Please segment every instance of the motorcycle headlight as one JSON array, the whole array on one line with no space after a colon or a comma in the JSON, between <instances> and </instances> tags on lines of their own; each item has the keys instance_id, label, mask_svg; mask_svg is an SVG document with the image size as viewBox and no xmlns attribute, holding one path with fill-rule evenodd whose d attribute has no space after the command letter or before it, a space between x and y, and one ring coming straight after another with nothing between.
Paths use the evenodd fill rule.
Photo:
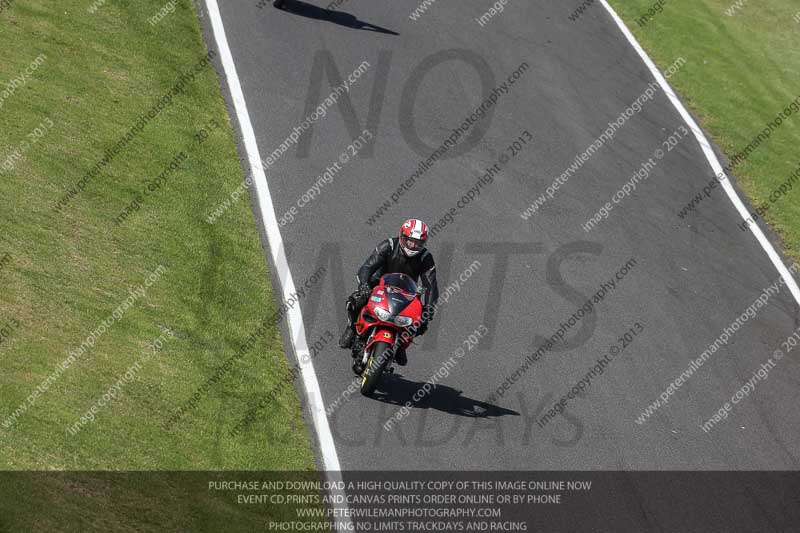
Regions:
<instances>
[{"instance_id":1,"label":"motorcycle headlight","mask_svg":"<svg viewBox=\"0 0 800 533\"><path fill-rule=\"evenodd\" d=\"M391 313L387 310L381 307L376 306L374 309L375 313L380 320L385 322L390 321Z\"/></svg>"},{"instance_id":2,"label":"motorcycle headlight","mask_svg":"<svg viewBox=\"0 0 800 533\"><path fill-rule=\"evenodd\" d=\"M409 317L399 316L394 319L394 324L400 327L405 327L409 326L413 323L413 319Z\"/></svg>"}]
</instances>

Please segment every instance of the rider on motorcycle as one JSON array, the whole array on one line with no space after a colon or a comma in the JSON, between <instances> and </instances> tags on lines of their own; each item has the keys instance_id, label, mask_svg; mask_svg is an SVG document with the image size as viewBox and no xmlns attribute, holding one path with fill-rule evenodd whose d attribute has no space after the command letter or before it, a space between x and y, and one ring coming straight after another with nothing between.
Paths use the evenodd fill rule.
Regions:
<instances>
[{"instance_id":1,"label":"rider on motorcycle","mask_svg":"<svg viewBox=\"0 0 800 533\"><path fill-rule=\"evenodd\" d=\"M410 276L422 285L423 320L412 334L419 335L424 334L434 313L439 294L433 257L425 247L428 234L428 226L418 219L408 219L402 224L398 237L384 240L376 247L357 272L358 289L347 300L348 323L339 341L340 348L351 349L356 338L355 323L362 308L367 302L373 288L384 274L393 273L402 273ZM408 362L404 349L399 348L395 356L397 364L403 366Z\"/></svg>"}]
</instances>

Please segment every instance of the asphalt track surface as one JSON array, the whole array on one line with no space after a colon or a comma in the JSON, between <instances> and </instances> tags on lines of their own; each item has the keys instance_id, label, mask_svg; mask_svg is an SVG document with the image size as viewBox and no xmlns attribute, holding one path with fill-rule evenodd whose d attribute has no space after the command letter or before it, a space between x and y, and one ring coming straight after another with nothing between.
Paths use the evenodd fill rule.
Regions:
<instances>
[{"instance_id":1,"label":"asphalt track surface","mask_svg":"<svg viewBox=\"0 0 800 533\"><path fill-rule=\"evenodd\" d=\"M687 137L661 159L649 178L589 234L581 227L684 122L661 90L527 222L520 213L655 80L602 5L591 6L575 23L567 18L576 6L562 1L511 2L481 28L474 19L490 8L490 1L437 2L415 22L408 17L417 3L350 0L333 13L291 0L286 12L251 2L225 2L219 7L263 158L273 151L305 117L314 62L332 59L343 78L365 60L371 65L348 93L361 131L373 106L374 153L354 157L310 205L281 230L295 284L326 264L326 278L301 302L309 344L329 330L338 336L344 321L343 300L353 288L355 270L378 241L396 233L402 219L413 216L434 223L466 193L517 137L528 131L532 140L429 245L437 261L440 288L447 286L475 259L482 265L442 309L431 331L409 351L409 362L372 399L353 394L330 414L329 420L342 470L797 470L800 459L800 412L795 408L800 377L796 352L787 355L725 419L707 434L700 428L753 374L800 324L799 308L785 286L715 354L643 425L635 418L780 276L753 235L738 228L741 218L719 188L686 220L676 214L714 175L695 138ZM279 219L352 142L353 123L335 105L316 124L305 155L293 147L265 172ZM439 161L372 226L364 222L482 100L482 92L502 83L523 61L530 66L482 123L489 128L467 152ZM535 337L549 336L632 257L637 265L565 338L567 343L550 350L493 403L485 401L535 348ZM541 428L534 421L584 376L600 356L637 322L645 329L580 397L569 402L565 413ZM481 324L490 331L411 412L388 432L382 426ZM347 353L330 343L314 361L325 406L330 406L353 381ZM415 68L442 57L421 79L413 106L402 104ZM334 84L323 75L318 104ZM267 436L265 445L279 445L279 436ZM408 135L413 128L426 149Z\"/></svg>"}]
</instances>

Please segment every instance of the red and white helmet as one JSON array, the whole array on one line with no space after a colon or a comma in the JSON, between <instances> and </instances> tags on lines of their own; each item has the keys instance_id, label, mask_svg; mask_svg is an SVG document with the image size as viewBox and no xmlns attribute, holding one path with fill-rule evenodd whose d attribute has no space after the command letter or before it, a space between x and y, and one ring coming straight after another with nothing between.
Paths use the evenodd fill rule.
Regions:
<instances>
[{"instance_id":1,"label":"red and white helmet","mask_svg":"<svg viewBox=\"0 0 800 533\"><path fill-rule=\"evenodd\" d=\"M400 228L399 239L400 246L403 252L407 257L411 257L415 256L424 250L428 235L428 228L426 224L417 219L407 219Z\"/></svg>"}]
</instances>

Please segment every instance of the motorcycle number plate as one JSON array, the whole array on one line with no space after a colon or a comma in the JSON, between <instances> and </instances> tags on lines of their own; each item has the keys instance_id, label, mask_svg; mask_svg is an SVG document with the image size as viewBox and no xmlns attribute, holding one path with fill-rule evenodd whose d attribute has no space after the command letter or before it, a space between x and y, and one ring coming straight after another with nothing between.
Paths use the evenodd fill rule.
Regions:
<instances>
[{"instance_id":1,"label":"motorcycle number plate","mask_svg":"<svg viewBox=\"0 0 800 533\"><path fill-rule=\"evenodd\" d=\"M382 300L382 298L378 296L371 296L370 299L371 301L376 302L381 302Z\"/></svg>"}]
</instances>

